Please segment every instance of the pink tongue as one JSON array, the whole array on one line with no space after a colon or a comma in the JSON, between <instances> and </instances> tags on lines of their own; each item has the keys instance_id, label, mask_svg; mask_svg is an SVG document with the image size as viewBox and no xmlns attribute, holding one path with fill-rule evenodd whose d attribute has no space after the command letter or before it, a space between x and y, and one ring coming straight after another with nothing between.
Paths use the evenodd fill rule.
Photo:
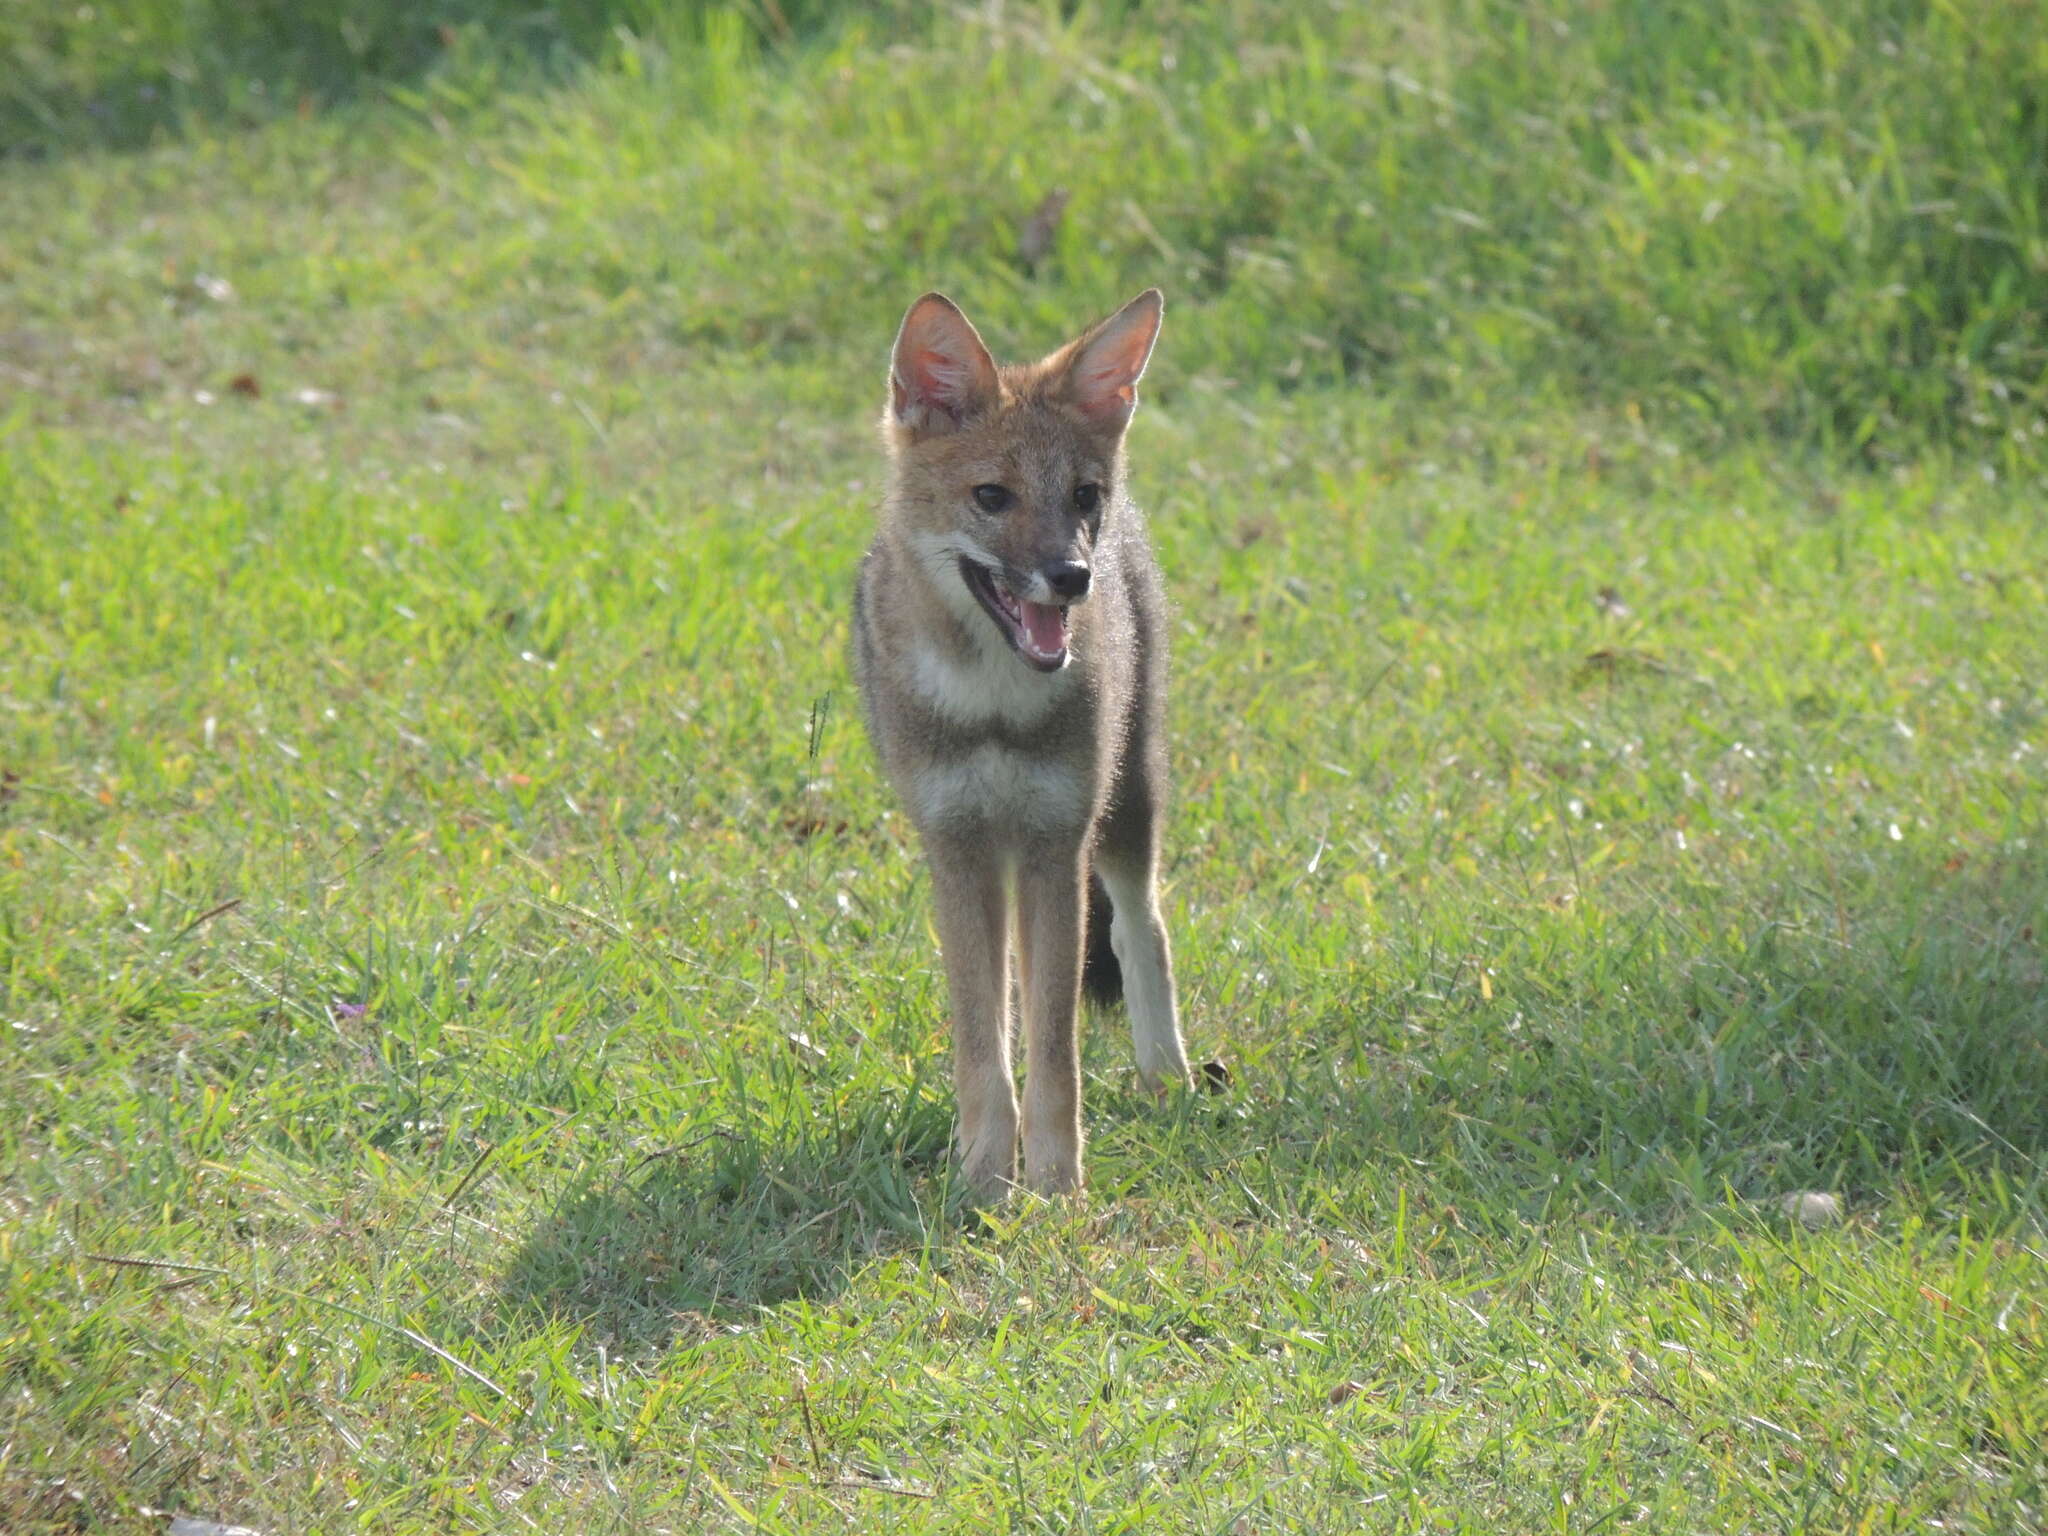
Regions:
<instances>
[{"instance_id":1,"label":"pink tongue","mask_svg":"<svg viewBox=\"0 0 2048 1536\"><path fill-rule=\"evenodd\" d=\"M1029 648L1040 656L1049 657L1057 655L1065 648L1067 641L1067 624L1064 610L1056 606L1020 601L1019 607L1022 624Z\"/></svg>"}]
</instances>

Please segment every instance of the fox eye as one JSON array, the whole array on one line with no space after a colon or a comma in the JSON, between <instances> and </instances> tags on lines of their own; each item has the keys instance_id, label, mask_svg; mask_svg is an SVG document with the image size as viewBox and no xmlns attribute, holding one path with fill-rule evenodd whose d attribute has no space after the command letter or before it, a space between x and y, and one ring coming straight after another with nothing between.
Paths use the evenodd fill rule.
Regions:
<instances>
[{"instance_id":1,"label":"fox eye","mask_svg":"<svg viewBox=\"0 0 2048 1536\"><path fill-rule=\"evenodd\" d=\"M1007 488L998 484L988 483L975 486L972 493L975 501L982 510L992 513L998 513L1006 509L1011 501L1011 494Z\"/></svg>"},{"instance_id":2,"label":"fox eye","mask_svg":"<svg viewBox=\"0 0 2048 1536\"><path fill-rule=\"evenodd\" d=\"M1077 509L1084 513L1090 513L1096 510L1100 499L1100 486L1093 483L1087 483L1077 486L1072 496Z\"/></svg>"}]
</instances>

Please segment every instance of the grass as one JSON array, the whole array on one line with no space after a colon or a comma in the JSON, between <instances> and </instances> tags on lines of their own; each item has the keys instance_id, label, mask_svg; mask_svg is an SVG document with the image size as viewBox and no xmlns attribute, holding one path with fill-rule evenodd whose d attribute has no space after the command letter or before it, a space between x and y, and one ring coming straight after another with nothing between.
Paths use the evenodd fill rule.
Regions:
<instances>
[{"instance_id":1,"label":"grass","mask_svg":"<svg viewBox=\"0 0 2048 1536\"><path fill-rule=\"evenodd\" d=\"M2028 1530L2048 1499L2048 1098L2048 734L2039 37L2006 6L1386 8L1286 30L1270 9L601 12L494 27L491 10L308 12L302 33L143 4L9 18L0 318L0 1527L24 1531L159 1531L168 1510L266 1531ZM941 283L1014 355L1154 279L1169 287L1168 328L1132 452L1178 605L1169 899L1194 1050L1230 1063L1228 1093L1155 1110L1135 1092L1120 1018L1098 1019L1087 1050L1091 1193L1081 1204L963 1212L943 1163L951 1113L926 882L856 724L843 657L848 582L871 520L879 363L901 306ZM1075 195L1049 253L1027 267L1015 231L1053 184ZM1847 1218L1809 1231L1779 1209L1793 1191L1835 1191Z\"/></svg>"}]
</instances>

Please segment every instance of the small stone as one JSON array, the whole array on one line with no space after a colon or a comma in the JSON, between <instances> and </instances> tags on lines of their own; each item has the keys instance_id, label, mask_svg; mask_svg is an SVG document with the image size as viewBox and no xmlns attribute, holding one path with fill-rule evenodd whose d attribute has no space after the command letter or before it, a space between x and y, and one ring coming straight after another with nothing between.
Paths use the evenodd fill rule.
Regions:
<instances>
[{"instance_id":1,"label":"small stone","mask_svg":"<svg viewBox=\"0 0 2048 1536\"><path fill-rule=\"evenodd\" d=\"M1786 1216L1809 1228L1818 1228L1838 1223L1844 1218L1840 1200L1834 1194L1818 1191L1794 1191L1783 1196L1780 1202L1781 1209Z\"/></svg>"}]
</instances>

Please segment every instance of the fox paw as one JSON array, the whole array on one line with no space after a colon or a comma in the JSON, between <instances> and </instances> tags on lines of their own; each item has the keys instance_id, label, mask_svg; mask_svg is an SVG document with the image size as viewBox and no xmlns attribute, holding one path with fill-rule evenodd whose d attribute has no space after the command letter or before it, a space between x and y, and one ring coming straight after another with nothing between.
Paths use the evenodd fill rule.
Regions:
<instances>
[{"instance_id":1,"label":"fox paw","mask_svg":"<svg viewBox=\"0 0 2048 1536\"><path fill-rule=\"evenodd\" d=\"M1032 1192L1047 1197L1078 1193L1083 1186L1081 1139L1077 1133L1032 1135L1028 1130L1025 1137L1025 1182Z\"/></svg>"},{"instance_id":2,"label":"fox paw","mask_svg":"<svg viewBox=\"0 0 2048 1536\"><path fill-rule=\"evenodd\" d=\"M1004 1200L1016 1184L1016 1154L1014 1133L1008 1138L991 1137L981 1143L962 1146L957 1143L954 1161L958 1177L966 1186L976 1204L995 1205Z\"/></svg>"}]
</instances>

